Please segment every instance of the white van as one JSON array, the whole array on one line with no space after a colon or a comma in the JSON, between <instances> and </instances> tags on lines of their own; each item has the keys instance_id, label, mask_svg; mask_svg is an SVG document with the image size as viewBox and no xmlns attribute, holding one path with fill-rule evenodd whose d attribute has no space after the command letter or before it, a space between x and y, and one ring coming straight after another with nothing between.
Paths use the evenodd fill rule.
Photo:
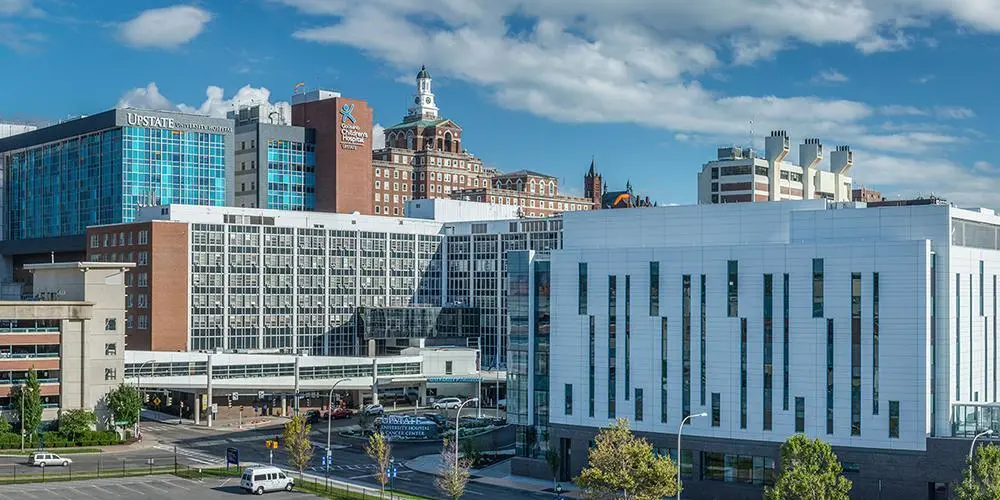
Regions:
<instances>
[{"instance_id":1,"label":"white van","mask_svg":"<svg viewBox=\"0 0 1000 500\"><path fill-rule=\"evenodd\" d=\"M277 491L281 490L292 491L294 484L294 480L280 469L276 467L262 466L264 467L252 467L245 470L240 483L241 488L249 492L259 495L269 491Z\"/></svg>"}]
</instances>

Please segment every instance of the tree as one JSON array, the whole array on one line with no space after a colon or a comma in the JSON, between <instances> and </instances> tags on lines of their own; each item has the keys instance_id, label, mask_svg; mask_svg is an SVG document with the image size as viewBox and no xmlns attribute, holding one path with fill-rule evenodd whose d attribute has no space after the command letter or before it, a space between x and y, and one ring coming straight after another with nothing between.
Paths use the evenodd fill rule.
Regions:
<instances>
[{"instance_id":1,"label":"tree","mask_svg":"<svg viewBox=\"0 0 1000 500\"><path fill-rule=\"evenodd\" d=\"M4 418L0 417L0 435L6 434L10 434L12 431L12 427L10 423Z\"/></svg>"},{"instance_id":2,"label":"tree","mask_svg":"<svg viewBox=\"0 0 1000 500\"><path fill-rule=\"evenodd\" d=\"M376 416L362 409L357 415L358 419L358 424L363 432L370 431L375 423Z\"/></svg>"},{"instance_id":3,"label":"tree","mask_svg":"<svg viewBox=\"0 0 1000 500\"><path fill-rule=\"evenodd\" d=\"M1000 498L1000 447L992 444L988 444L977 448L974 454L974 459L969 461L969 465L963 473L964 478L957 488L957 497L961 500L986 500Z\"/></svg>"},{"instance_id":4,"label":"tree","mask_svg":"<svg viewBox=\"0 0 1000 500\"><path fill-rule=\"evenodd\" d=\"M557 451L550 449L545 452L545 459L549 467L553 477L553 489L555 489L558 483L558 474L561 463L561 457Z\"/></svg>"},{"instance_id":5,"label":"tree","mask_svg":"<svg viewBox=\"0 0 1000 500\"><path fill-rule=\"evenodd\" d=\"M369 437L369 442L365 450L367 455L376 462L377 470L375 476L381 487L381 496L384 497L385 487L389 480L388 469L390 465L391 451L391 446L382 433L376 432Z\"/></svg>"},{"instance_id":6,"label":"tree","mask_svg":"<svg viewBox=\"0 0 1000 500\"><path fill-rule=\"evenodd\" d=\"M142 405L142 397L139 391L136 387L122 383L116 388L109 392L106 398L108 408L113 415L116 421L123 422L125 426L132 426L136 424Z\"/></svg>"},{"instance_id":7,"label":"tree","mask_svg":"<svg viewBox=\"0 0 1000 500\"><path fill-rule=\"evenodd\" d=\"M59 432L69 439L75 441L82 437L96 425L96 415L91 411L84 409L72 409L70 410L63 410L59 418Z\"/></svg>"},{"instance_id":8,"label":"tree","mask_svg":"<svg viewBox=\"0 0 1000 500\"><path fill-rule=\"evenodd\" d=\"M817 438L811 440L801 433L788 438L781 448L781 472L775 485L765 490L765 499L770 500L791 500L806 499L829 500L847 500L853 483L842 476L842 467L829 444Z\"/></svg>"},{"instance_id":9,"label":"tree","mask_svg":"<svg viewBox=\"0 0 1000 500\"><path fill-rule=\"evenodd\" d=\"M297 415L284 425L284 429L282 439L289 455L290 464L296 468L299 472L300 476L312 458L313 454L313 447L309 437L311 426L307 422L305 417L301 415Z\"/></svg>"},{"instance_id":10,"label":"tree","mask_svg":"<svg viewBox=\"0 0 1000 500\"><path fill-rule=\"evenodd\" d=\"M11 403L14 411L18 416L18 420L22 430L27 432L26 436L32 436L36 435L41 420L42 412L42 407L40 391L40 385L37 379L37 375L35 370L32 368L28 370L27 381L21 386L15 387L12 393Z\"/></svg>"},{"instance_id":11,"label":"tree","mask_svg":"<svg viewBox=\"0 0 1000 500\"><path fill-rule=\"evenodd\" d=\"M595 439L595 446L588 452L588 464L577 479L577 484L587 492L589 496L600 498L648 499L657 499L678 494L677 469L669 457L655 455L651 446L645 439L635 436L630 429L626 419L619 419L616 423L607 428L602 429Z\"/></svg>"},{"instance_id":12,"label":"tree","mask_svg":"<svg viewBox=\"0 0 1000 500\"><path fill-rule=\"evenodd\" d=\"M454 500L458 500L464 493L465 488L469 480L470 475L467 461L459 460L453 445L449 441L445 440L441 453L441 467L436 482L436 486L443 492Z\"/></svg>"},{"instance_id":13,"label":"tree","mask_svg":"<svg viewBox=\"0 0 1000 500\"><path fill-rule=\"evenodd\" d=\"M483 454L481 448L475 439L470 438L461 441L461 449L462 459L464 459L470 467L477 467L483 459Z\"/></svg>"}]
</instances>

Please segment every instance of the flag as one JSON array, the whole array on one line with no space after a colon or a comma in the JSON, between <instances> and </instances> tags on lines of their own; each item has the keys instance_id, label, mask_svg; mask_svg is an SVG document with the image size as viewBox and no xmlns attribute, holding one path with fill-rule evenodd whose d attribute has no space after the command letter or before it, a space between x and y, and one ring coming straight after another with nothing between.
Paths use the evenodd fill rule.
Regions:
<instances>
[{"instance_id":1,"label":"flag","mask_svg":"<svg viewBox=\"0 0 1000 500\"><path fill-rule=\"evenodd\" d=\"M305 83L304 82L300 82L295 85L294 90L295 92L299 92L300 91L305 87Z\"/></svg>"}]
</instances>

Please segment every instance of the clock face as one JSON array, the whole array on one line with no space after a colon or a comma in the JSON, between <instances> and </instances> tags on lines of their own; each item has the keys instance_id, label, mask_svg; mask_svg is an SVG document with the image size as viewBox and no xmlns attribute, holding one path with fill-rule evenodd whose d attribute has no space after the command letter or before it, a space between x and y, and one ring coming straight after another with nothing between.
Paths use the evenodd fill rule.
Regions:
<instances>
[{"instance_id":1,"label":"clock face","mask_svg":"<svg viewBox=\"0 0 1000 500\"><path fill-rule=\"evenodd\" d=\"M421 103L420 102L420 98L419 97L415 97L414 99L414 103L417 104Z\"/></svg>"},{"instance_id":2,"label":"clock face","mask_svg":"<svg viewBox=\"0 0 1000 500\"><path fill-rule=\"evenodd\" d=\"M430 104L431 103L431 99L432 98L428 97L424 99L426 104Z\"/></svg>"}]
</instances>

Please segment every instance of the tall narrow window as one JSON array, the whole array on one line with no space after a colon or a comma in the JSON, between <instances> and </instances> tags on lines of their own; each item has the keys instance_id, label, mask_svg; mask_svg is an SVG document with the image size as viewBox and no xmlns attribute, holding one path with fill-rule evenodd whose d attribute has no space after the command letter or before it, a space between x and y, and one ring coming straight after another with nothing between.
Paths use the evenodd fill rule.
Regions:
<instances>
[{"instance_id":1,"label":"tall narrow window","mask_svg":"<svg viewBox=\"0 0 1000 500\"><path fill-rule=\"evenodd\" d=\"M930 347L931 351L930 362L930 397L931 403L930 408L931 416L930 420L931 424L930 431L930 436L936 436L936 354L937 332L936 314L937 294L936 254L932 252L930 256L931 260L930 287Z\"/></svg>"},{"instance_id":2,"label":"tall narrow window","mask_svg":"<svg viewBox=\"0 0 1000 500\"><path fill-rule=\"evenodd\" d=\"M790 305L789 292L790 285L789 274L783 274L783 290L782 294L783 306L783 411L789 411L789 349L790 345L789 338L789 328L790 324L789 317L789 307Z\"/></svg>"},{"instance_id":3,"label":"tall narrow window","mask_svg":"<svg viewBox=\"0 0 1000 500\"><path fill-rule=\"evenodd\" d=\"M608 360L609 364L608 387L608 418L613 419L616 415L616 410L615 406L616 400L616 295L616 276L609 276L608 298Z\"/></svg>"},{"instance_id":4,"label":"tall narrow window","mask_svg":"<svg viewBox=\"0 0 1000 500\"><path fill-rule=\"evenodd\" d=\"M659 315L659 289L660 285L659 266L659 262L650 262L649 265L650 274L649 295L649 316L655 317Z\"/></svg>"},{"instance_id":5,"label":"tall narrow window","mask_svg":"<svg viewBox=\"0 0 1000 500\"><path fill-rule=\"evenodd\" d=\"M579 263L578 274L578 314L585 315L588 313L588 263Z\"/></svg>"},{"instance_id":6,"label":"tall narrow window","mask_svg":"<svg viewBox=\"0 0 1000 500\"><path fill-rule=\"evenodd\" d=\"M998 367L997 330L997 275L993 275L992 284L993 291L992 312L993 342L993 401L997 403L997 371Z\"/></svg>"},{"instance_id":7,"label":"tall narrow window","mask_svg":"<svg viewBox=\"0 0 1000 500\"><path fill-rule=\"evenodd\" d=\"M974 391L973 371L974 361L974 346L973 341L974 337L973 326L974 307L973 302L973 276L970 272L969 281L969 352L969 359L967 364L969 377L969 400L978 401L978 392Z\"/></svg>"},{"instance_id":8,"label":"tall narrow window","mask_svg":"<svg viewBox=\"0 0 1000 500\"><path fill-rule=\"evenodd\" d=\"M643 390L640 388L634 388L634 420L637 422L641 422L643 419Z\"/></svg>"},{"instance_id":9,"label":"tall narrow window","mask_svg":"<svg viewBox=\"0 0 1000 500\"><path fill-rule=\"evenodd\" d=\"M573 399L572 384L564 384L564 411L565 415L572 415L573 407Z\"/></svg>"},{"instance_id":10,"label":"tall narrow window","mask_svg":"<svg viewBox=\"0 0 1000 500\"><path fill-rule=\"evenodd\" d=\"M630 356L631 352L630 305L631 307L630 294L631 287L630 284L630 275L625 275L625 320L624 339L625 343L624 364L625 400L628 401L630 392L631 372Z\"/></svg>"},{"instance_id":11,"label":"tall narrow window","mask_svg":"<svg viewBox=\"0 0 1000 500\"><path fill-rule=\"evenodd\" d=\"M812 260L813 272L813 301L812 316L815 318L822 318L824 315L824 260L817 258Z\"/></svg>"},{"instance_id":12,"label":"tall narrow window","mask_svg":"<svg viewBox=\"0 0 1000 500\"><path fill-rule=\"evenodd\" d=\"M802 433L800 432L805 432L805 410L804 397L794 397L795 407L795 432Z\"/></svg>"},{"instance_id":13,"label":"tall narrow window","mask_svg":"<svg viewBox=\"0 0 1000 500\"><path fill-rule=\"evenodd\" d=\"M772 412L773 402L772 398L773 378L773 274L765 274L763 285L764 290L763 311L763 430L772 430Z\"/></svg>"},{"instance_id":14,"label":"tall narrow window","mask_svg":"<svg viewBox=\"0 0 1000 500\"><path fill-rule=\"evenodd\" d=\"M738 317L738 261L728 261L728 266L727 301L727 317Z\"/></svg>"},{"instance_id":15,"label":"tall narrow window","mask_svg":"<svg viewBox=\"0 0 1000 500\"><path fill-rule=\"evenodd\" d=\"M690 413L690 341L691 319L691 275L683 275L682 280L682 413L681 418L686 418Z\"/></svg>"},{"instance_id":16,"label":"tall narrow window","mask_svg":"<svg viewBox=\"0 0 1000 500\"><path fill-rule=\"evenodd\" d=\"M668 416L668 323L668 318L664 317L661 320L660 345L661 349L660 356L661 382L660 392L661 406L660 410L661 416L661 423L666 423Z\"/></svg>"},{"instance_id":17,"label":"tall narrow window","mask_svg":"<svg viewBox=\"0 0 1000 500\"><path fill-rule=\"evenodd\" d=\"M720 393L712 393L711 398L712 398L711 402L712 412L711 416L712 420L711 422L712 427L720 427L721 423L721 400Z\"/></svg>"},{"instance_id":18,"label":"tall narrow window","mask_svg":"<svg viewBox=\"0 0 1000 500\"><path fill-rule=\"evenodd\" d=\"M899 420L900 416L899 405L899 401L889 401L889 438L899 438Z\"/></svg>"},{"instance_id":19,"label":"tall narrow window","mask_svg":"<svg viewBox=\"0 0 1000 500\"><path fill-rule=\"evenodd\" d=\"M872 307L873 311L872 336L873 343L872 352L872 397L873 415L879 415L879 273L875 272L873 275L873 280L872 284L873 290Z\"/></svg>"},{"instance_id":20,"label":"tall narrow window","mask_svg":"<svg viewBox=\"0 0 1000 500\"><path fill-rule=\"evenodd\" d=\"M834 396L834 323L833 319L827 319L827 372L826 417L826 430L827 434L833 434Z\"/></svg>"},{"instance_id":21,"label":"tall narrow window","mask_svg":"<svg viewBox=\"0 0 1000 500\"><path fill-rule=\"evenodd\" d=\"M852 273L851 278L851 436L857 436L861 434L861 273Z\"/></svg>"},{"instance_id":22,"label":"tall narrow window","mask_svg":"<svg viewBox=\"0 0 1000 500\"><path fill-rule=\"evenodd\" d=\"M707 335L706 314L707 316L706 305L706 275L702 274L700 277L700 403L703 407L706 403L706 393L707 371L706 367Z\"/></svg>"},{"instance_id":23,"label":"tall narrow window","mask_svg":"<svg viewBox=\"0 0 1000 500\"><path fill-rule=\"evenodd\" d=\"M979 261L979 315L982 316L984 315L984 306L985 302L984 297L985 280L984 265L984 261Z\"/></svg>"},{"instance_id":24,"label":"tall narrow window","mask_svg":"<svg viewBox=\"0 0 1000 500\"><path fill-rule=\"evenodd\" d=\"M740 318L740 368L741 372L740 379L740 429L747 429L747 411L748 407L747 398L747 390L748 378L747 367L748 335L747 318Z\"/></svg>"},{"instance_id":25,"label":"tall narrow window","mask_svg":"<svg viewBox=\"0 0 1000 500\"><path fill-rule=\"evenodd\" d=\"M588 394L589 398L588 409L588 416L593 418L595 414L595 387L596 355L596 323L595 318L592 314L589 318L589 379Z\"/></svg>"},{"instance_id":26,"label":"tall narrow window","mask_svg":"<svg viewBox=\"0 0 1000 500\"><path fill-rule=\"evenodd\" d=\"M955 355L956 364L955 371L955 385L956 397L960 398L961 388L961 311L961 285L960 287L961 278L960 274L956 273L955 280L956 320Z\"/></svg>"}]
</instances>

